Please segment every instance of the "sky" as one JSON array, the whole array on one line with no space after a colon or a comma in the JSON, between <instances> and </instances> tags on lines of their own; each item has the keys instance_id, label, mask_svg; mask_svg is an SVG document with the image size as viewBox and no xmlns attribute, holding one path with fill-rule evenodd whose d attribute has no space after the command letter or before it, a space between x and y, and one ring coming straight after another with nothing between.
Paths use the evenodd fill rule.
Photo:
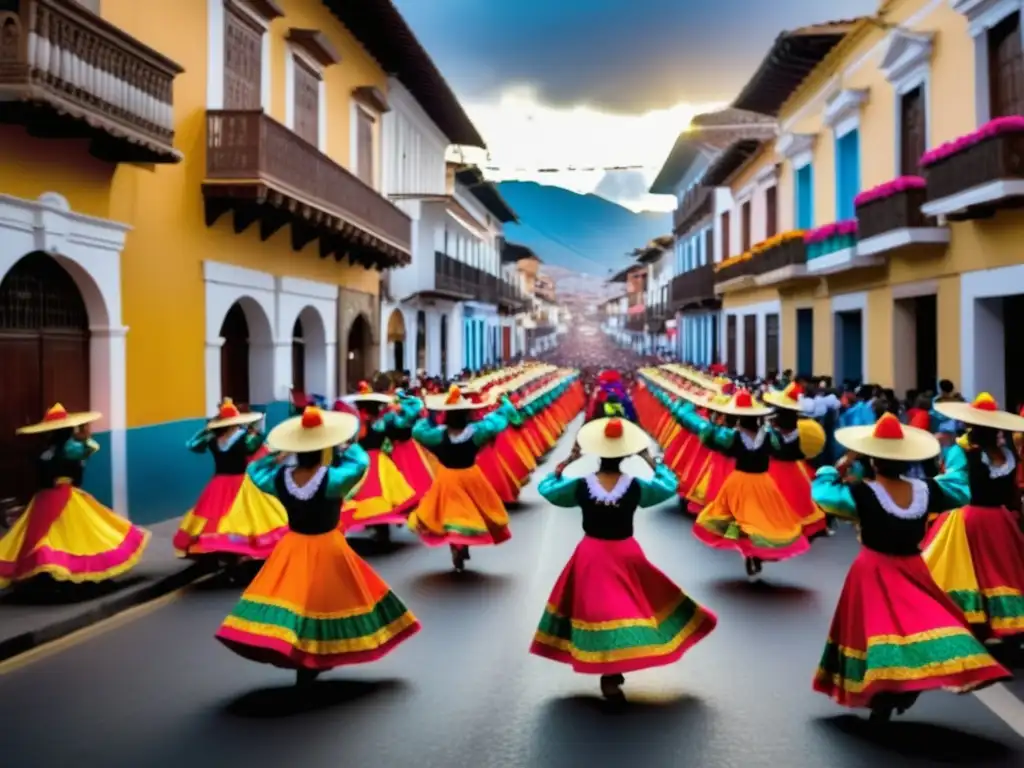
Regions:
<instances>
[{"instance_id":1,"label":"sky","mask_svg":"<svg viewBox=\"0 0 1024 768\"><path fill-rule=\"evenodd\" d=\"M487 172L493 180L518 179L558 185L579 192L595 192L635 210L672 210L673 199L646 194L676 138L694 115L727 106L757 67L777 34L784 29L874 12L880 0L516 0L393 0L448 80L488 144L490 156L466 156L467 160L502 169ZM603 168L611 166L641 166L641 170L536 172L541 168Z\"/></svg>"}]
</instances>

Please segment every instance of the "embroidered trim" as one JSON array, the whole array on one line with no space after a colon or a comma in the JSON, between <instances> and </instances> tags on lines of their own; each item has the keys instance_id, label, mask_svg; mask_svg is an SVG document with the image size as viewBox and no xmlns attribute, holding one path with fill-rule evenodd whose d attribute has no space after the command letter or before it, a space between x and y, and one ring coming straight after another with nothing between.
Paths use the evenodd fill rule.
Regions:
<instances>
[{"instance_id":1,"label":"embroidered trim","mask_svg":"<svg viewBox=\"0 0 1024 768\"><path fill-rule=\"evenodd\" d=\"M448 438L451 443L456 444L460 444L469 440L473 437L474 431L473 425L468 425L458 436L454 436L448 431Z\"/></svg>"},{"instance_id":2,"label":"embroidered trim","mask_svg":"<svg viewBox=\"0 0 1024 768\"><path fill-rule=\"evenodd\" d=\"M874 481L865 481L866 485L871 489L880 505L886 513L903 520L912 520L919 519L927 514L929 499L928 485L924 480L901 477L912 486L912 496L909 506L905 508L898 506L886 489Z\"/></svg>"},{"instance_id":3,"label":"embroidered trim","mask_svg":"<svg viewBox=\"0 0 1024 768\"><path fill-rule=\"evenodd\" d=\"M226 452L232 448L246 433L247 429L243 427L238 427L227 439L223 441L219 439L215 440L216 447L222 452Z\"/></svg>"},{"instance_id":4,"label":"embroidered trim","mask_svg":"<svg viewBox=\"0 0 1024 768\"><path fill-rule=\"evenodd\" d=\"M623 497L629 488L633 478L626 474L621 475L615 486L611 490L607 490L598 482L596 474L592 474L585 477L586 482L589 494L594 501L598 503L612 505L617 504Z\"/></svg>"},{"instance_id":5,"label":"embroidered trim","mask_svg":"<svg viewBox=\"0 0 1024 768\"><path fill-rule=\"evenodd\" d=\"M982 461L988 469L989 479L998 479L1006 476L1012 473L1016 467L1016 460L1013 454L1007 447L1003 446L1002 450L1005 461L1002 465L998 466L993 465L990 458L986 452L981 451L981 455Z\"/></svg>"},{"instance_id":6,"label":"embroidered trim","mask_svg":"<svg viewBox=\"0 0 1024 768\"><path fill-rule=\"evenodd\" d=\"M756 451L760 449L764 443L768 433L766 429L763 429L758 431L756 438L751 438L748 433L739 430L739 434L744 445L748 451Z\"/></svg>"},{"instance_id":7,"label":"embroidered trim","mask_svg":"<svg viewBox=\"0 0 1024 768\"><path fill-rule=\"evenodd\" d=\"M317 492L327 474L328 467L322 465L312 477L301 487L296 484L293 477L296 467L290 467L285 470L285 487L289 494L301 501L309 501Z\"/></svg>"}]
</instances>

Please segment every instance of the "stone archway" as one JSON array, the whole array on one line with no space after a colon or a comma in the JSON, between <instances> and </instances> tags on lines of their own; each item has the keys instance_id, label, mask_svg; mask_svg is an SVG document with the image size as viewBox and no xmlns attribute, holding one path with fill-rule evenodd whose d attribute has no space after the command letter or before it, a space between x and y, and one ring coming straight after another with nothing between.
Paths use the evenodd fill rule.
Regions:
<instances>
[{"instance_id":1,"label":"stone archway","mask_svg":"<svg viewBox=\"0 0 1024 768\"><path fill-rule=\"evenodd\" d=\"M358 381L370 379L373 373L372 364L372 334L369 320L361 314L356 317L351 326L346 341L347 356L346 365L346 382L350 390Z\"/></svg>"},{"instance_id":2,"label":"stone archway","mask_svg":"<svg viewBox=\"0 0 1024 768\"><path fill-rule=\"evenodd\" d=\"M403 311L396 307L389 316L387 330L387 340L389 352L386 362L392 369L397 371L405 368L405 357L408 340Z\"/></svg>"},{"instance_id":3,"label":"stone archway","mask_svg":"<svg viewBox=\"0 0 1024 768\"><path fill-rule=\"evenodd\" d=\"M220 326L219 337L221 341L219 374L220 394L218 400L230 396L239 406L265 405L273 401L274 359L274 344L271 321L257 300L249 296L242 296L229 307Z\"/></svg>"},{"instance_id":4,"label":"stone archway","mask_svg":"<svg viewBox=\"0 0 1024 768\"><path fill-rule=\"evenodd\" d=\"M356 318L361 315L370 322L370 347L367 363L368 367L372 365L369 361L379 361L381 322L378 307L378 297L373 294L342 287L339 291L338 335L339 363L337 367L338 389L339 394L348 392L358 380L349 381L348 363L349 351L348 347L349 333ZM372 374L373 370L368 371Z\"/></svg>"},{"instance_id":5,"label":"stone archway","mask_svg":"<svg viewBox=\"0 0 1024 768\"><path fill-rule=\"evenodd\" d=\"M326 328L322 317L316 308L308 305L301 310L293 325L292 334L291 380L292 388L308 395L316 395L326 398L330 397L330 364Z\"/></svg>"}]
</instances>

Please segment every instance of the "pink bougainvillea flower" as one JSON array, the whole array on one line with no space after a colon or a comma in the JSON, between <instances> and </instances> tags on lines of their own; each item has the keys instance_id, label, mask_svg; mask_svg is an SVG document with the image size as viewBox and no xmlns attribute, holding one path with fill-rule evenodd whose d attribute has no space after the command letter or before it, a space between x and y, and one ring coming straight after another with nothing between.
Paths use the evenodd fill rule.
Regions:
<instances>
[{"instance_id":1,"label":"pink bougainvillea flower","mask_svg":"<svg viewBox=\"0 0 1024 768\"><path fill-rule=\"evenodd\" d=\"M855 206L860 207L871 202L888 198L905 191L915 189L924 189L926 185L925 179L917 176L904 176L884 183L861 193L855 199Z\"/></svg>"},{"instance_id":2,"label":"pink bougainvillea flower","mask_svg":"<svg viewBox=\"0 0 1024 768\"><path fill-rule=\"evenodd\" d=\"M996 118L988 122L975 131L945 143L926 152L920 160L922 167L928 167L938 162L960 153L984 140L1006 133L1017 133L1024 132L1024 116L1014 115Z\"/></svg>"}]
</instances>

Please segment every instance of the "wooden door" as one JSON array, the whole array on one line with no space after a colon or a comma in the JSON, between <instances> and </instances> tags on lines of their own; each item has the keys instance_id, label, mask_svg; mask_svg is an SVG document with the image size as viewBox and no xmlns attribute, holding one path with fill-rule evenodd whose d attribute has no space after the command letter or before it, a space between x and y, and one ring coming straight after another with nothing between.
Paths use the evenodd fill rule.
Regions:
<instances>
[{"instance_id":1,"label":"wooden door","mask_svg":"<svg viewBox=\"0 0 1024 768\"><path fill-rule=\"evenodd\" d=\"M506 326L502 328L502 359L506 361L512 357L511 336L512 329Z\"/></svg>"},{"instance_id":2,"label":"wooden door","mask_svg":"<svg viewBox=\"0 0 1024 768\"><path fill-rule=\"evenodd\" d=\"M744 317L744 362L743 375L750 377L757 377L757 317L754 315L748 315Z\"/></svg>"},{"instance_id":3,"label":"wooden door","mask_svg":"<svg viewBox=\"0 0 1024 768\"><path fill-rule=\"evenodd\" d=\"M734 315L727 315L726 344L726 365L729 371L738 371L740 366L737 357L737 317Z\"/></svg>"},{"instance_id":4,"label":"wooden door","mask_svg":"<svg viewBox=\"0 0 1024 768\"><path fill-rule=\"evenodd\" d=\"M900 139L901 171L903 176L917 176L921 174L920 160L927 148L926 123L926 115L923 86L920 86L902 96L900 104L901 114L901 135Z\"/></svg>"}]
</instances>

